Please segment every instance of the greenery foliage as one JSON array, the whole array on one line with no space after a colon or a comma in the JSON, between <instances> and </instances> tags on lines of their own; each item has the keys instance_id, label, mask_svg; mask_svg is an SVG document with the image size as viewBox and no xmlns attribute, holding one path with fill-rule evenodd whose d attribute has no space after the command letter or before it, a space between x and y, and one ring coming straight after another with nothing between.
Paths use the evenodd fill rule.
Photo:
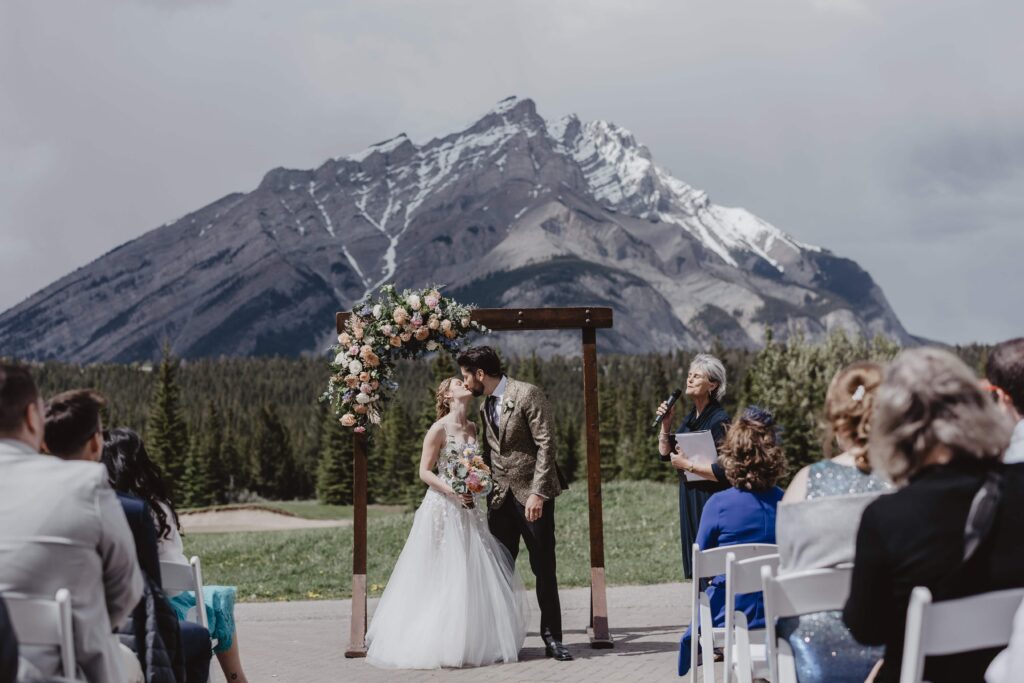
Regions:
<instances>
[{"instance_id":1,"label":"greenery foliage","mask_svg":"<svg viewBox=\"0 0 1024 683\"><path fill-rule=\"evenodd\" d=\"M83 366L53 362L34 364L33 371L45 396L75 387L93 387L109 400L108 426L130 426L146 436L148 449L171 479L178 504L197 505L264 498L293 499L317 495L325 502L340 504L351 502L351 439L318 400L329 359L236 358L180 361L167 357L158 366L103 364ZM821 346L795 339L781 344L770 339L762 351L711 348L727 366L729 390L723 404L732 415L741 405L755 403L775 411L792 471L822 456L820 417L826 388L835 370L856 359L889 359L898 349L885 339L864 340L835 335ZM675 480L676 473L658 460L655 433L647 428L658 404L676 387L683 386L691 352L627 356L605 355L598 358L602 471L604 480ZM441 379L458 373L449 355L444 352L422 361L399 360L393 378L402 385L382 415L382 424L369 435L370 502L417 504L426 489L418 477L422 435L435 418L434 390ZM581 362L579 358L506 358L510 375L541 385L549 397L555 415L556 455L561 470L572 481L585 475ZM957 349L967 362L977 369L986 357L986 347L976 345ZM681 423L683 407L673 420Z\"/></svg>"}]
</instances>

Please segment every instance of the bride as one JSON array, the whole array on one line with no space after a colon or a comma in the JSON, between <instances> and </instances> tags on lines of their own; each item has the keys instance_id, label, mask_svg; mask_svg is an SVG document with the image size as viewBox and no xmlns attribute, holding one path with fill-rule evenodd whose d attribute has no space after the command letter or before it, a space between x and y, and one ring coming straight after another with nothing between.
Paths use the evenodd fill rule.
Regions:
<instances>
[{"instance_id":1,"label":"bride","mask_svg":"<svg viewBox=\"0 0 1024 683\"><path fill-rule=\"evenodd\" d=\"M368 643L367 661L377 667L420 669L475 666L516 661L526 635L528 609L524 589L508 550L489 533L482 499L457 494L445 479L433 471L444 472L444 460L475 441L475 426L466 415L474 396L459 378L443 379L436 393L437 417L424 439L418 476L430 487L414 517L412 529L379 602L366 636Z\"/></svg>"}]
</instances>

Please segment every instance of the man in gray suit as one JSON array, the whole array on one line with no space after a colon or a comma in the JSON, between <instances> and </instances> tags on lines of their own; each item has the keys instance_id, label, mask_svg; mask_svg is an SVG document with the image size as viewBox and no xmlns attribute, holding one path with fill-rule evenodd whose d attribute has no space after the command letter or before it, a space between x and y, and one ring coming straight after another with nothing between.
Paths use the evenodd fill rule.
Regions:
<instances>
[{"instance_id":1,"label":"man in gray suit","mask_svg":"<svg viewBox=\"0 0 1024 683\"><path fill-rule=\"evenodd\" d=\"M87 680L97 683L119 683L126 680L121 652L111 626L122 623L142 595L143 581L137 563L133 538L119 502L108 483L106 469L99 463L63 460L39 454L44 434L44 407L30 373L25 367L2 364L0 368L0 591L51 597L61 588L67 588L72 596L76 659ZM25 647L20 652L46 676L59 673L59 657L55 651Z\"/></svg>"},{"instance_id":2,"label":"man in gray suit","mask_svg":"<svg viewBox=\"0 0 1024 683\"><path fill-rule=\"evenodd\" d=\"M477 396L487 395L480 414L484 430L483 453L491 468L495 486L488 500L488 519L490 531L509 551L514 559L518 556L520 537L525 541L536 582L537 599L541 612L541 636L545 644L546 655L560 661L572 660L572 656L562 642L561 616L556 574L554 499L567 486L555 463L554 440L550 405L539 387L505 376L497 353L488 346L468 348L457 359L466 386Z\"/></svg>"}]
</instances>

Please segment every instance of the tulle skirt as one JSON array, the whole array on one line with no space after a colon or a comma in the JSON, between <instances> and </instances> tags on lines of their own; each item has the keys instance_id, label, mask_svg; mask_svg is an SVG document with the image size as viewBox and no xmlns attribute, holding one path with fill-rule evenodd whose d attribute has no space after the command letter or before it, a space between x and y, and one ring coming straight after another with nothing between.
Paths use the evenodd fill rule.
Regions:
<instances>
[{"instance_id":1,"label":"tulle skirt","mask_svg":"<svg viewBox=\"0 0 1024 683\"><path fill-rule=\"evenodd\" d=\"M366 636L368 643L367 661L372 665L385 668L426 669L479 666L499 662L515 662L525 639L529 610L525 589L506 548L489 533L482 499L474 509L465 509L458 502L430 489L416 513L411 531L377 607Z\"/></svg>"}]
</instances>

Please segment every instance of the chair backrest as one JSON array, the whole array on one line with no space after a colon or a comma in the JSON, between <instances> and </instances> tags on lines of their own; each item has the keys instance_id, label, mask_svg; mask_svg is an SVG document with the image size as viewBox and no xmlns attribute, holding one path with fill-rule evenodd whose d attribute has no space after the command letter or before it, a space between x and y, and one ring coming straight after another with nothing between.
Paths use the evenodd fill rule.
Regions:
<instances>
[{"instance_id":1,"label":"chair backrest","mask_svg":"<svg viewBox=\"0 0 1024 683\"><path fill-rule=\"evenodd\" d=\"M693 579L696 580L725 574L727 555L732 554L737 562L759 556L778 554L778 546L774 544L740 544L720 547L701 551L694 543L693 554Z\"/></svg>"},{"instance_id":2,"label":"chair backrest","mask_svg":"<svg viewBox=\"0 0 1024 683\"><path fill-rule=\"evenodd\" d=\"M76 678L77 669L74 643L70 592L66 589L59 589L53 598L44 598L15 593L4 593L3 597L19 644L59 648L63 677L71 679Z\"/></svg>"},{"instance_id":3,"label":"chair backrest","mask_svg":"<svg viewBox=\"0 0 1024 683\"><path fill-rule=\"evenodd\" d=\"M194 591L196 598L196 622L205 628L207 627L202 580L201 562L199 556L193 556L188 564L165 561L160 561L160 568L162 579L162 588L169 594L182 591Z\"/></svg>"},{"instance_id":4,"label":"chair backrest","mask_svg":"<svg viewBox=\"0 0 1024 683\"><path fill-rule=\"evenodd\" d=\"M762 569L762 586L765 606L768 655L772 681L776 683L796 683L795 667L792 653L786 642L777 642L776 619L842 609L848 597L852 572L852 565L842 567L810 570L778 576L769 568Z\"/></svg>"},{"instance_id":5,"label":"chair backrest","mask_svg":"<svg viewBox=\"0 0 1024 683\"><path fill-rule=\"evenodd\" d=\"M766 569L772 573L778 569L780 557L778 554L760 555L741 560L737 559L734 553L730 552L726 554L725 641L725 683L730 683L733 676L733 668L737 667L739 680L743 683L751 677L752 661L747 619L744 613L737 611L735 602L738 595L761 592L762 588L761 572Z\"/></svg>"},{"instance_id":6,"label":"chair backrest","mask_svg":"<svg viewBox=\"0 0 1024 683\"><path fill-rule=\"evenodd\" d=\"M945 655L1007 645L1010 639L1014 617L1024 598L1024 588L1019 588L989 592L952 600L933 602L930 590L920 586L913 589L908 607L900 681L918 683L922 680L925 656Z\"/></svg>"}]
</instances>

